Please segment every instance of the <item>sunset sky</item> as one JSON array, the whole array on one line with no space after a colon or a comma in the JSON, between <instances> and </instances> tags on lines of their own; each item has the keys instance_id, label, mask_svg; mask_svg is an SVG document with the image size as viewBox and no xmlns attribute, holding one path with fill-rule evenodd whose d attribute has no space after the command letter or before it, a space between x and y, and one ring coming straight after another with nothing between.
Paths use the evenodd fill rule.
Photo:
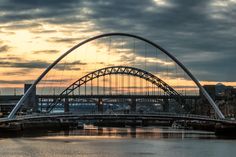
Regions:
<instances>
[{"instance_id":1,"label":"sunset sky","mask_svg":"<svg viewBox=\"0 0 236 157\"><path fill-rule=\"evenodd\" d=\"M227 85L236 86L236 74L235 70L236 64L236 19L236 0L141 0L126 0L124 1L112 0L28 0L0 0L0 90L2 95L9 88L22 88L24 83L29 83L36 79L46 67L64 52L74 45L85 39L99 34L113 32L121 32L135 34L147 38L161 46L178 58L203 84L214 84L221 82ZM76 71L83 66L92 66L97 67L99 64L99 59L90 55L87 60L82 57L78 60L68 58L67 62L71 63L78 63ZM149 58L149 61L161 64L160 60L155 60L155 58ZM119 56L109 58L111 62L118 60ZM142 64L142 54L136 57ZM104 59L105 53L100 53L100 60ZM92 46L93 52L98 50L98 46ZM104 48L103 45L99 45L100 51Z\"/></svg>"}]
</instances>

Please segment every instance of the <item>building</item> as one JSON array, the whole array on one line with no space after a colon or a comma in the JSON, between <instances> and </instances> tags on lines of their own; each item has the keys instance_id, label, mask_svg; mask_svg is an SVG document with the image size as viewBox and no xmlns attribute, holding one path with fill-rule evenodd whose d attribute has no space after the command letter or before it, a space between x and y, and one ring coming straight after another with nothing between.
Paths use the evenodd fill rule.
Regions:
<instances>
[{"instance_id":1,"label":"building","mask_svg":"<svg viewBox=\"0 0 236 157\"><path fill-rule=\"evenodd\" d=\"M212 98L218 105L222 112L226 117L236 117L236 88L235 88L231 86L226 86L220 83L219 83L215 85L205 85L203 86L204 88ZM210 110L211 114L214 114L212 109Z\"/></svg>"}]
</instances>

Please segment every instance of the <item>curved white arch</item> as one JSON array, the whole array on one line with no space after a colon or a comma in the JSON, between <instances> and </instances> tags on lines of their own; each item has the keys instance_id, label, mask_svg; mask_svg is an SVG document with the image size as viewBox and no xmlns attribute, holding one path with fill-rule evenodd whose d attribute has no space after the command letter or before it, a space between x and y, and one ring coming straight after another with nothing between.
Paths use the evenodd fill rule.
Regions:
<instances>
[{"instance_id":1,"label":"curved white arch","mask_svg":"<svg viewBox=\"0 0 236 157\"><path fill-rule=\"evenodd\" d=\"M70 49L63 54L51 64L47 67L45 71L40 75L26 92L18 102L15 106L11 112L8 116L9 119L12 119L27 97L31 92L34 86L36 86L49 71L59 62L66 56L72 52L72 51L85 44L96 39L109 36L124 36L136 38L146 42L155 47L164 53L169 57L183 69L191 79L192 79L209 102L215 111L219 118L223 119L225 118L224 116L218 107L213 100L209 95L206 90L202 87L200 83L185 66L176 58L167 51L158 45L151 41L139 36L126 33L108 33L106 34L102 34L88 39L81 42Z\"/></svg>"}]
</instances>

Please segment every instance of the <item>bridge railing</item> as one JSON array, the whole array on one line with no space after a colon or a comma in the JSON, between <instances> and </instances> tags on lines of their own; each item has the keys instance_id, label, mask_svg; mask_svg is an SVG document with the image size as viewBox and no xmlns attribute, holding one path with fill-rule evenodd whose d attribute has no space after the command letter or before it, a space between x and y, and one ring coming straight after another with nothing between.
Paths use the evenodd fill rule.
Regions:
<instances>
[{"instance_id":1,"label":"bridge railing","mask_svg":"<svg viewBox=\"0 0 236 157\"><path fill-rule=\"evenodd\" d=\"M151 116L149 117L154 116L172 117L187 118L195 118L200 119L198 118L205 119L215 119L208 116L203 115L185 114L170 113L162 112L158 112L140 113L136 112L130 113L98 113L100 112L94 113L83 113L73 112L69 112L67 113L39 113L27 115L23 115L17 116L15 118L16 120L23 119L44 118L42 117L56 117L79 116L94 116L94 115L98 116L98 115L102 116L102 115L106 116L110 115L111 116Z\"/></svg>"}]
</instances>

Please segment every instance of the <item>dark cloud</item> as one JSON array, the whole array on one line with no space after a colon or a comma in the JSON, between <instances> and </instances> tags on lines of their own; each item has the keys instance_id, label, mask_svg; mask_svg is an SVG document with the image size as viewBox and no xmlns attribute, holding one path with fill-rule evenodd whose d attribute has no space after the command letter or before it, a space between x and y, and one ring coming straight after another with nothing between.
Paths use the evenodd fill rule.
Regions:
<instances>
[{"instance_id":1,"label":"dark cloud","mask_svg":"<svg viewBox=\"0 0 236 157\"><path fill-rule=\"evenodd\" d=\"M21 24L17 23L13 23L15 24L10 24L5 26L1 26L0 28L6 29L9 30L24 29L34 28L37 27L42 27L42 24L36 23L23 23Z\"/></svg>"},{"instance_id":2,"label":"dark cloud","mask_svg":"<svg viewBox=\"0 0 236 157\"><path fill-rule=\"evenodd\" d=\"M8 55L4 57L0 57L1 62L2 61L8 60L12 60L15 61L13 60L21 61L23 59L21 58L16 56Z\"/></svg>"},{"instance_id":3,"label":"dark cloud","mask_svg":"<svg viewBox=\"0 0 236 157\"><path fill-rule=\"evenodd\" d=\"M35 51L32 53L37 54L55 54L59 52L58 50L41 50L39 51Z\"/></svg>"},{"instance_id":4,"label":"dark cloud","mask_svg":"<svg viewBox=\"0 0 236 157\"><path fill-rule=\"evenodd\" d=\"M51 42L60 43L64 43L69 44L67 43L71 44L69 43L75 43L77 41L82 41L80 40L84 38L71 38L67 37L63 38L59 37L52 37L46 41Z\"/></svg>"},{"instance_id":5,"label":"dark cloud","mask_svg":"<svg viewBox=\"0 0 236 157\"><path fill-rule=\"evenodd\" d=\"M11 0L3 2L0 5L1 11L4 12L4 15L0 17L1 24L2 23L10 22L14 21L35 20L35 19L48 21L52 23L58 23L62 24L63 21L59 19L65 19L64 24L67 19L69 22L75 22L79 20L80 19L76 18L75 14L79 12L80 7L79 7L81 2L76 0L69 0L65 1L51 0L44 1L38 0L33 1L27 0L20 1L14 0ZM57 21L61 21L62 22L57 22Z\"/></svg>"},{"instance_id":6,"label":"dark cloud","mask_svg":"<svg viewBox=\"0 0 236 157\"><path fill-rule=\"evenodd\" d=\"M21 68L37 68L42 69L40 68L45 68L50 64L44 61L37 60L35 61L31 61L19 62L5 61L1 61L0 64L1 67L6 67Z\"/></svg>"},{"instance_id":7,"label":"dark cloud","mask_svg":"<svg viewBox=\"0 0 236 157\"><path fill-rule=\"evenodd\" d=\"M77 71L81 70L81 68L77 66L82 66L88 64L83 62L82 63L79 59L78 61L68 62L60 63L55 66L54 69L61 70L72 70Z\"/></svg>"},{"instance_id":8,"label":"dark cloud","mask_svg":"<svg viewBox=\"0 0 236 157\"><path fill-rule=\"evenodd\" d=\"M65 1L51 0L44 1L38 0L9 0L5 0L0 5L0 12L4 13L0 18L0 23L6 23L30 21L34 23L35 20L48 23L60 25L66 28L65 24L73 26L80 26L81 22L88 21L94 23L93 27L88 27L88 31L92 31L96 30L100 32L125 32L139 35L147 38L162 46L174 55L190 69L201 80L224 81L236 81L236 73L234 71L236 55L235 51L236 49L235 39L236 29L235 25L236 3L230 1L208 0L167 0L169 5L158 5L152 0L139 1L135 0L129 0L122 2L115 0L111 0L107 1L103 0L95 1L69 0ZM49 42L70 43L81 40L81 38L66 38L52 37L48 39ZM24 24L12 25L12 29L19 28L24 28ZM224 4L223 6L217 6L217 2ZM143 53L137 51L138 55L143 55ZM72 32L77 30L71 30Z\"/></svg>"},{"instance_id":9,"label":"dark cloud","mask_svg":"<svg viewBox=\"0 0 236 157\"><path fill-rule=\"evenodd\" d=\"M103 62L97 62L94 64L99 64L104 65L107 63Z\"/></svg>"},{"instance_id":10,"label":"dark cloud","mask_svg":"<svg viewBox=\"0 0 236 157\"><path fill-rule=\"evenodd\" d=\"M31 29L30 32L36 34L44 34L55 33L58 31L54 30L42 29Z\"/></svg>"},{"instance_id":11,"label":"dark cloud","mask_svg":"<svg viewBox=\"0 0 236 157\"><path fill-rule=\"evenodd\" d=\"M7 45L2 45L4 46L0 46L0 53L4 53L9 51L10 49L11 48Z\"/></svg>"},{"instance_id":12,"label":"dark cloud","mask_svg":"<svg viewBox=\"0 0 236 157\"><path fill-rule=\"evenodd\" d=\"M23 84L27 82L24 80L0 80L0 84Z\"/></svg>"},{"instance_id":13,"label":"dark cloud","mask_svg":"<svg viewBox=\"0 0 236 157\"><path fill-rule=\"evenodd\" d=\"M195 0L191 1L187 0L174 0L169 1L173 6L168 8L155 7L151 1L143 1L139 3L135 1L129 1L126 3L120 3L117 1L110 1L107 7L104 8L105 3L100 5L91 2L89 5L95 13L90 15L90 19L94 19L94 21L102 30L123 32L125 29L129 33L137 34L145 37L157 43L166 49L178 58L201 80L228 81L235 81L236 75L230 73L236 65L235 58L236 60L236 53L234 53L236 46L234 43L236 30L235 27L235 20L226 21L227 17L220 19L214 19L210 16L215 13L209 12L210 3L214 1L206 0ZM191 56L195 61L193 62L185 60L186 56ZM206 52L210 53L203 61L201 56ZM148 11L148 7L154 7L153 10ZM232 10L229 11L225 10L232 15ZM211 67L207 65L211 63ZM202 74L198 72L202 70ZM229 64L224 64L226 62Z\"/></svg>"},{"instance_id":14,"label":"dark cloud","mask_svg":"<svg viewBox=\"0 0 236 157\"><path fill-rule=\"evenodd\" d=\"M0 62L0 66L3 67L20 68L24 71L35 69L44 69L50 65L52 63L47 63L49 62L39 60L27 61L21 59L21 61L17 60L18 58L16 57L12 57L13 60L9 60L10 59L6 58L7 60L3 60ZM82 66L87 64L85 63L84 63L78 60L78 61L71 62L59 63L52 69L61 70L81 70L81 68L77 66ZM11 73L7 73L12 75L17 73L13 72L12 73L10 72ZM18 73L19 74L22 74L20 70ZM2 59L4 59L3 57ZM15 58L16 60L14 60Z\"/></svg>"},{"instance_id":15,"label":"dark cloud","mask_svg":"<svg viewBox=\"0 0 236 157\"><path fill-rule=\"evenodd\" d=\"M69 66L80 65L87 65L87 63L82 62L80 60L76 61L67 63L65 64Z\"/></svg>"}]
</instances>

